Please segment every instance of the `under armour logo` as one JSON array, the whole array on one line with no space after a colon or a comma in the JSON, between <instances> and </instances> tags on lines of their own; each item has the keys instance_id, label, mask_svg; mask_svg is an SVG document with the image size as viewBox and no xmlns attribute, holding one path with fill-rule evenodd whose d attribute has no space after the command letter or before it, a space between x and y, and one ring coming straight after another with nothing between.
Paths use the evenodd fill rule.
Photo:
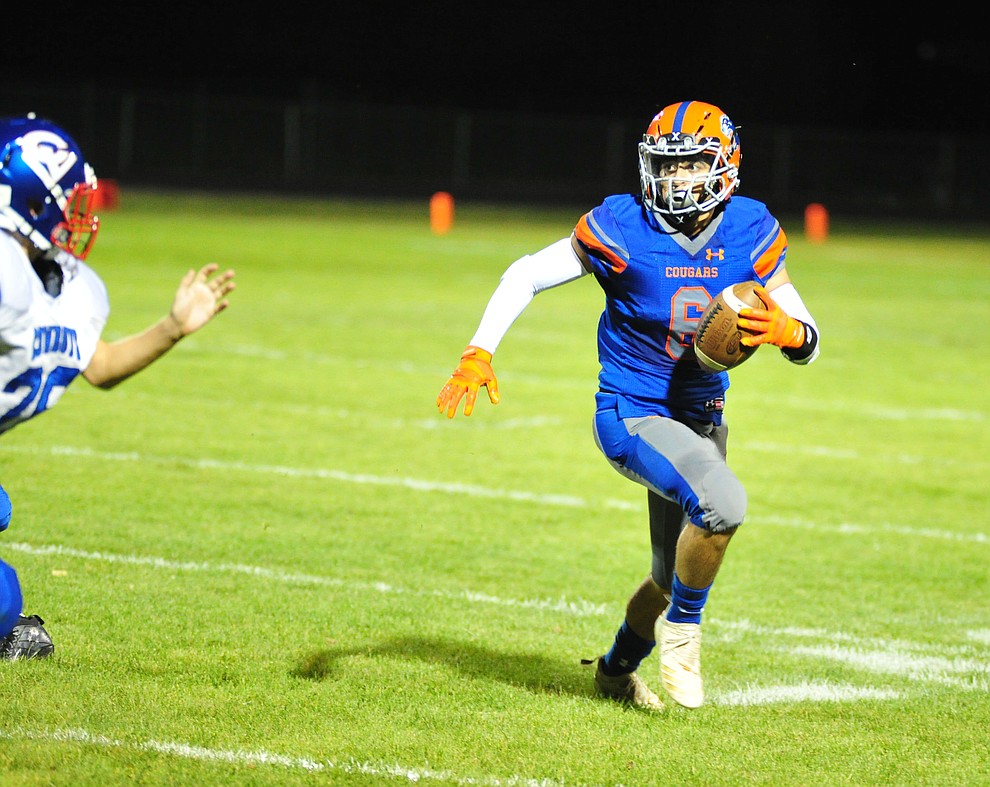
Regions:
<instances>
[{"instance_id":1,"label":"under armour logo","mask_svg":"<svg viewBox=\"0 0 990 787\"><path fill-rule=\"evenodd\" d=\"M714 259L717 259L721 261L724 260L724 249L713 250L709 247L706 251L706 259L710 261Z\"/></svg>"}]
</instances>

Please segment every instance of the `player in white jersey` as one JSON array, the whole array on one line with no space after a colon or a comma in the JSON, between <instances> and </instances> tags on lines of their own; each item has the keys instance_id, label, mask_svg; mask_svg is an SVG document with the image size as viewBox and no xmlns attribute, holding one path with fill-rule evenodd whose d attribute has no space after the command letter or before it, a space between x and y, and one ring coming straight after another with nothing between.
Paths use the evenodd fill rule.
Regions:
<instances>
[{"instance_id":1,"label":"player in white jersey","mask_svg":"<svg viewBox=\"0 0 990 787\"><path fill-rule=\"evenodd\" d=\"M80 375L93 385L107 390L148 366L186 336L198 330L229 305L227 295L235 288L234 272L212 264L186 272L179 285L168 313L141 333L109 343L100 338L110 312L107 288L85 261L100 228L94 210L99 182L72 138L51 122L30 116L0 120L0 434L54 406L68 385ZM48 656L54 648L40 618L16 610L19 616L9 635L0 630L0 660ZM7 608L21 599L12 569L3 576Z\"/></svg>"},{"instance_id":2,"label":"player in white jersey","mask_svg":"<svg viewBox=\"0 0 990 787\"><path fill-rule=\"evenodd\" d=\"M4 232L0 234L0 334L4 340L0 360L0 434L52 407L58 400L69 383L88 367L94 355L109 313L108 296L103 283L91 268L81 261L68 257L71 270L63 275L61 290L56 298L48 294L22 243L11 233Z\"/></svg>"}]
</instances>

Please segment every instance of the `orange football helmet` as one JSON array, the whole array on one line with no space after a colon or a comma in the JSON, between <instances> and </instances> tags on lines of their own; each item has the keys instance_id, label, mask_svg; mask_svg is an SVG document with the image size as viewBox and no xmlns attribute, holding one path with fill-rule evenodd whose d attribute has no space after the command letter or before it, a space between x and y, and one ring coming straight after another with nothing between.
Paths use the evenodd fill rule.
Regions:
<instances>
[{"instance_id":1,"label":"orange football helmet","mask_svg":"<svg viewBox=\"0 0 990 787\"><path fill-rule=\"evenodd\" d=\"M729 200L739 184L740 146L736 128L724 112L712 104L695 101L684 101L665 107L652 120L638 147L642 194L646 206L657 215L681 223L694 216L708 212Z\"/></svg>"}]
</instances>

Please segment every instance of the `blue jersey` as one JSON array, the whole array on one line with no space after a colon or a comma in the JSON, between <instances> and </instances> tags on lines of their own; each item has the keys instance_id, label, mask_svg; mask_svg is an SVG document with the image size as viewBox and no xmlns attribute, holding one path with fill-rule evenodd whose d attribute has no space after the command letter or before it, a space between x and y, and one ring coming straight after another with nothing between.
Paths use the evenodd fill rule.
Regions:
<instances>
[{"instance_id":1,"label":"blue jersey","mask_svg":"<svg viewBox=\"0 0 990 787\"><path fill-rule=\"evenodd\" d=\"M574 232L591 259L592 271L607 297L598 330L601 392L615 396L620 418L659 415L720 423L724 395L729 385L728 374L704 372L693 355L692 340L702 313L710 300L728 285L753 280L763 284L784 266L787 244L785 233L763 203L743 197L734 197L700 235L690 239L646 210L639 195L613 195L580 219Z\"/></svg>"}]
</instances>

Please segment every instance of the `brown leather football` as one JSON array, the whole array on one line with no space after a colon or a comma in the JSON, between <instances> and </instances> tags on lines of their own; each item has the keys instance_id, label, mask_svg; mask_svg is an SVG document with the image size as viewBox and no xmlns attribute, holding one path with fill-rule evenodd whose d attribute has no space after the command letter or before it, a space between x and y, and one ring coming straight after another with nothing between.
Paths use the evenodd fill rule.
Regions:
<instances>
[{"instance_id":1,"label":"brown leather football","mask_svg":"<svg viewBox=\"0 0 990 787\"><path fill-rule=\"evenodd\" d=\"M695 354L701 367L707 371L715 373L734 368L752 356L759 347L746 347L739 342L745 332L737 324L739 310L746 306L765 308L763 304L753 290L759 284L753 280L725 287L708 305L701 318L694 339Z\"/></svg>"}]
</instances>

